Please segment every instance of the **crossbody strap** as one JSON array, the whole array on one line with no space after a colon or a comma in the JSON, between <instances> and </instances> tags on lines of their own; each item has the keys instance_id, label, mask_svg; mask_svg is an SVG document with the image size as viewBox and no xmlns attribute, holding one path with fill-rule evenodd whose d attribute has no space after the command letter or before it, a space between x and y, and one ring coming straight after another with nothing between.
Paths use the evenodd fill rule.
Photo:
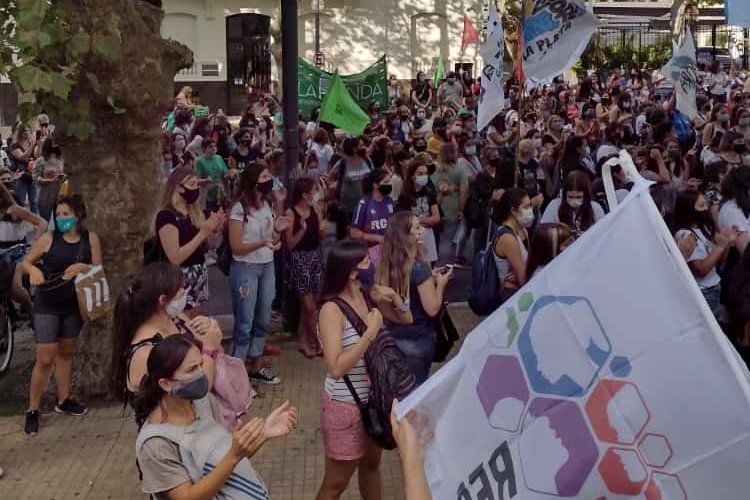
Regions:
<instances>
[{"instance_id":1,"label":"crossbody strap","mask_svg":"<svg viewBox=\"0 0 750 500\"><path fill-rule=\"evenodd\" d=\"M367 328L366 324L359 315L347 301L339 297L332 298L332 300L340 309L360 337L362 337ZM357 393L348 375L346 374L342 377L354 400L358 406L362 406L363 402ZM368 294L364 293L369 311L370 304L367 298Z\"/></svg>"}]
</instances>

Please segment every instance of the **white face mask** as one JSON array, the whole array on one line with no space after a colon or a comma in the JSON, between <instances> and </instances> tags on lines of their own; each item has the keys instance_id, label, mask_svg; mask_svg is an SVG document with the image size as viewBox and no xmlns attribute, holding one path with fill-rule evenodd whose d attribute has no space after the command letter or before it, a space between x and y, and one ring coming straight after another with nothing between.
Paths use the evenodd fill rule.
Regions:
<instances>
[{"instance_id":1,"label":"white face mask","mask_svg":"<svg viewBox=\"0 0 750 500\"><path fill-rule=\"evenodd\" d=\"M582 199L574 198L567 197L566 199L567 203L572 209L577 210L581 208L583 204L583 200Z\"/></svg>"},{"instance_id":2,"label":"white face mask","mask_svg":"<svg viewBox=\"0 0 750 500\"><path fill-rule=\"evenodd\" d=\"M187 292L184 292L181 298L176 298L171 301L166 307L166 312L170 318L174 318L180 315L184 310L187 304Z\"/></svg>"},{"instance_id":3,"label":"white face mask","mask_svg":"<svg viewBox=\"0 0 750 500\"><path fill-rule=\"evenodd\" d=\"M320 202L322 198L322 193L319 191L315 191L313 195L312 200L313 204L316 204Z\"/></svg>"},{"instance_id":4,"label":"white face mask","mask_svg":"<svg viewBox=\"0 0 750 500\"><path fill-rule=\"evenodd\" d=\"M476 155L477 151L476 146L467 146L465 149L465 153L468 155Z\"/></svg>"},{"instance_id":5,"label":"white face mask","mask_svg":"<svg viewBox=\"0 0 750 500\"><path fill-rule=\"evenodd\" d=\"M534 147L538 150L542 147L542 139L540 138L536 138L538 139L533 139L533 143Z\"/></svg>"},{"instance_id":6,"label":"white face mask","mask_svg":"<svg viewBox=\"0 0 750 500\"><path fill-rule=\"evenodd\" d=\"M533 208L521 209L521 215L519 219L519 222L523 227L528 228L532 226L535 220L535 216Z\"/></svg>"}]
</instances>

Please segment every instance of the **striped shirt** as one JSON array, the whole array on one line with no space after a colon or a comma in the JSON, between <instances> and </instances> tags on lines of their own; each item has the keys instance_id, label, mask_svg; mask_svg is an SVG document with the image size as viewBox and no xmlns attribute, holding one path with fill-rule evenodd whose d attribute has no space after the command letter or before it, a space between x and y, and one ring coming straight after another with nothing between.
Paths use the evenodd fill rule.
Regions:
<instances>
[{"instance_id":1,"label":"striped shirt","mask_svg":"<svg viewBox=\"0 0 750 500\"><path fill-rule=\"evenodd\" d=\"M363 402L368 400L368 396L370 384L365 361L362 357L357 362L347 374L349 377L359 397ZM330 374L326 374L325 383L325 391L333 400L341 402L354 403L354 399L343 378L336 380ZM346 350L354 346L360 339L360 337L347 318L342 336L342 349Z\"/></svg>"}]
</instances>

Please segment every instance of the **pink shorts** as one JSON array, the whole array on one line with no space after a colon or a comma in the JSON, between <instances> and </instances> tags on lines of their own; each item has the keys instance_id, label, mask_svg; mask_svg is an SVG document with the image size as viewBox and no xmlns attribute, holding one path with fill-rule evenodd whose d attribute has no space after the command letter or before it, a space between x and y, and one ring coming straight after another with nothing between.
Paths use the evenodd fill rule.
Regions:
<instances>
[{"instance_id":1,"label":"pink shorts","mask_svg":"<svg viewBox=\"0 0 750 500\"><path fill-rule=\"evenodd\" d=\"M345 461L360 460L365 454L367 436L361 420L359 409L356 404L336 401L332 400L325 392L321 397L321 415L320 422L326 456L334 460Z\"/></svg>"}]
</instances>

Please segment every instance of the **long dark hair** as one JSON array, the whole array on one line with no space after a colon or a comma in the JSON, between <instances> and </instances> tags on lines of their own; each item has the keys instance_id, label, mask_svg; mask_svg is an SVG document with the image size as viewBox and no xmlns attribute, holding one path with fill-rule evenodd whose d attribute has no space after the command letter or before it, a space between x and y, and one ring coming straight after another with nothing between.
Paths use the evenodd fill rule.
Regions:
<instances>
[{"instance_id":1,"label":"long dark hair","mask_svg":"<svg viewBox=\"0 0 750 500\"><path fill-rule=\"evenodd\" d=\"M527 261L527 278L530 279L538 269L550 263L561 252L560 246L570 239L572 233L571 229L568 225L561 223L545 223L539 225L536 229L530 243Z\"/></svg>"},{"instance_id":2,"label":"long dark hair","mask_svg":"<svg viewBox=\"0 0 750 500\"><path fill-rule=\"evenodd\" d=\"M737 205L743 212L746 217L750 216L750 168L744 167L731 169L724 179L721 189L723 198L722 205L730 200L734 200Z\"/></svg>"},{"instance_id":3,"label":"long dark hair","mask_svg":"<svg viewBox=\"0 0 750 500\"><path fill-rule=\"evenodd\" d=\"M715 225L709 209L702 213L695 209L695 205L700 195L697 191L686 190L678 193L675 202L675 207L673 212L672 225L674 232L681 230L686 230L691 231L696 227L702 231L706 237L713 238L715 231Z\"/></svg>"},{"instance_id":4,"label":"long dark hair","mask_svg":"<svg viewBox=\"0 0 750 500\"><path fill-rule=\"evenodd\" d=\"M348 238L338 242L331 250L327 259L326 270L323 282L321 297L321 304L338 296L345 290L348 285L351 273L357 266L368 254L367 246L354 240Z\"/></svg>"},{"instance_id":5,"label":"long dark hair","mask_svg":"<svg viewBox=\"0 0 750 500\"><path fill-rule=\"evenodd\" d=\"M127 384L127 364L124 356L137 331L159 308L159 298L163 295L167 297L174 297L182 286L183 278L180 267L169 263L158 262L147 265L138 273L129 286L122 291L116 301L114 311L114 329L111 368L111 389L115 395L124 395Z\"/></svg>"},{"instance_id":6,"label":"long dark hair","mask_svg":"<svg viewBox=\"0 0 750 500\"><path fill-rule=\"evenodd\" d=\"M524 198L528 196L527 192L522 189L513 187L505 190L500 199L493 204L492 217L493 221L498 224L503 224L511 215L513 210L519 208Z\"/></svg>"},{"instance_id":7,"label":"long dark hair","mask_svg":"<svg viewBox=\"0 0 750 500\"><path fill-rule=\"evenodd\" d=\"M369 195L374 192L374 185L379 183L389 174L385 169L377 168L369 173L365 178L362 183L362 189L363 193Z\"/></svg>"},{"instance_id":8,"label":"long dark hair","mask_svg":"<svg viewBox=\"0 0 750 500\"><path fill-rule=\"evenodd\" d=\"M53 212L53 217L56 212L57 207L61 205L66 205L70 207L78 220L76 228L80 232L84 231L83 223L87 216L87 211L85 203L81 195L70 195L72 196L65 197L59 200L55 205ZM55 223L54 233L59 236L61 234Z\"/></svg>"},{"instance_id":9,"label":"long dark hair","mask_svg":"<svg viewBox=\"0 0 750 500\"><path fill-rule=\"evenodd\" d=\"M236 199L247 212L248 207L256 210L260 208L262 204L258 202L257 189L258 180L262 172L268 168L264 161L259 161L248 166L241 172L239 180L237 184L236 193Z\"/></svg>"},{"instance_id":10,"label":"long dark hair","mask_svg":"<svg viewBox=\"0 0 750 500\"><path fill-rule=\"evenodd\" d=\"M591 196L591 184L587 174L576 169L568 174L563 184L562 196L558 214L559 221L571 227L585 231L594 224L594 217ZM566 196L569 191L582 191L584 196L583 203L578 214L567 204ZM578 225L576 225L576 214L577 216Z\"/></svg>"},{"instance_id":11,"label":"long dark hair","mask_svg":"<svg viewBox=\"0 0 750 500\"><path fill-rule=\"evenodd\" d=\"M308 177L303 177L305 178L298 179L294 184L292 191L291 205L294 206L302 199L303 195L308 193L312 191L315 186L316 181L312 178Z\"/></svg>"},{"instance_id":12,"label":"long dark hair","mask_svg":"<svg viewBox=\"0 0 750 500\"><path fill-rule=\"evenodd\" d=\"M155 346L149 354L147 362L147 371L140 384L138 393L134 401L134 407L136 422L139 429L143 426L149 415L161 402L166 393L159 384L159 380L172 377L183 362L189 351L196 347L200 348L199 343L181 335L171 335Z\"/></svg>"}]
</instances>

